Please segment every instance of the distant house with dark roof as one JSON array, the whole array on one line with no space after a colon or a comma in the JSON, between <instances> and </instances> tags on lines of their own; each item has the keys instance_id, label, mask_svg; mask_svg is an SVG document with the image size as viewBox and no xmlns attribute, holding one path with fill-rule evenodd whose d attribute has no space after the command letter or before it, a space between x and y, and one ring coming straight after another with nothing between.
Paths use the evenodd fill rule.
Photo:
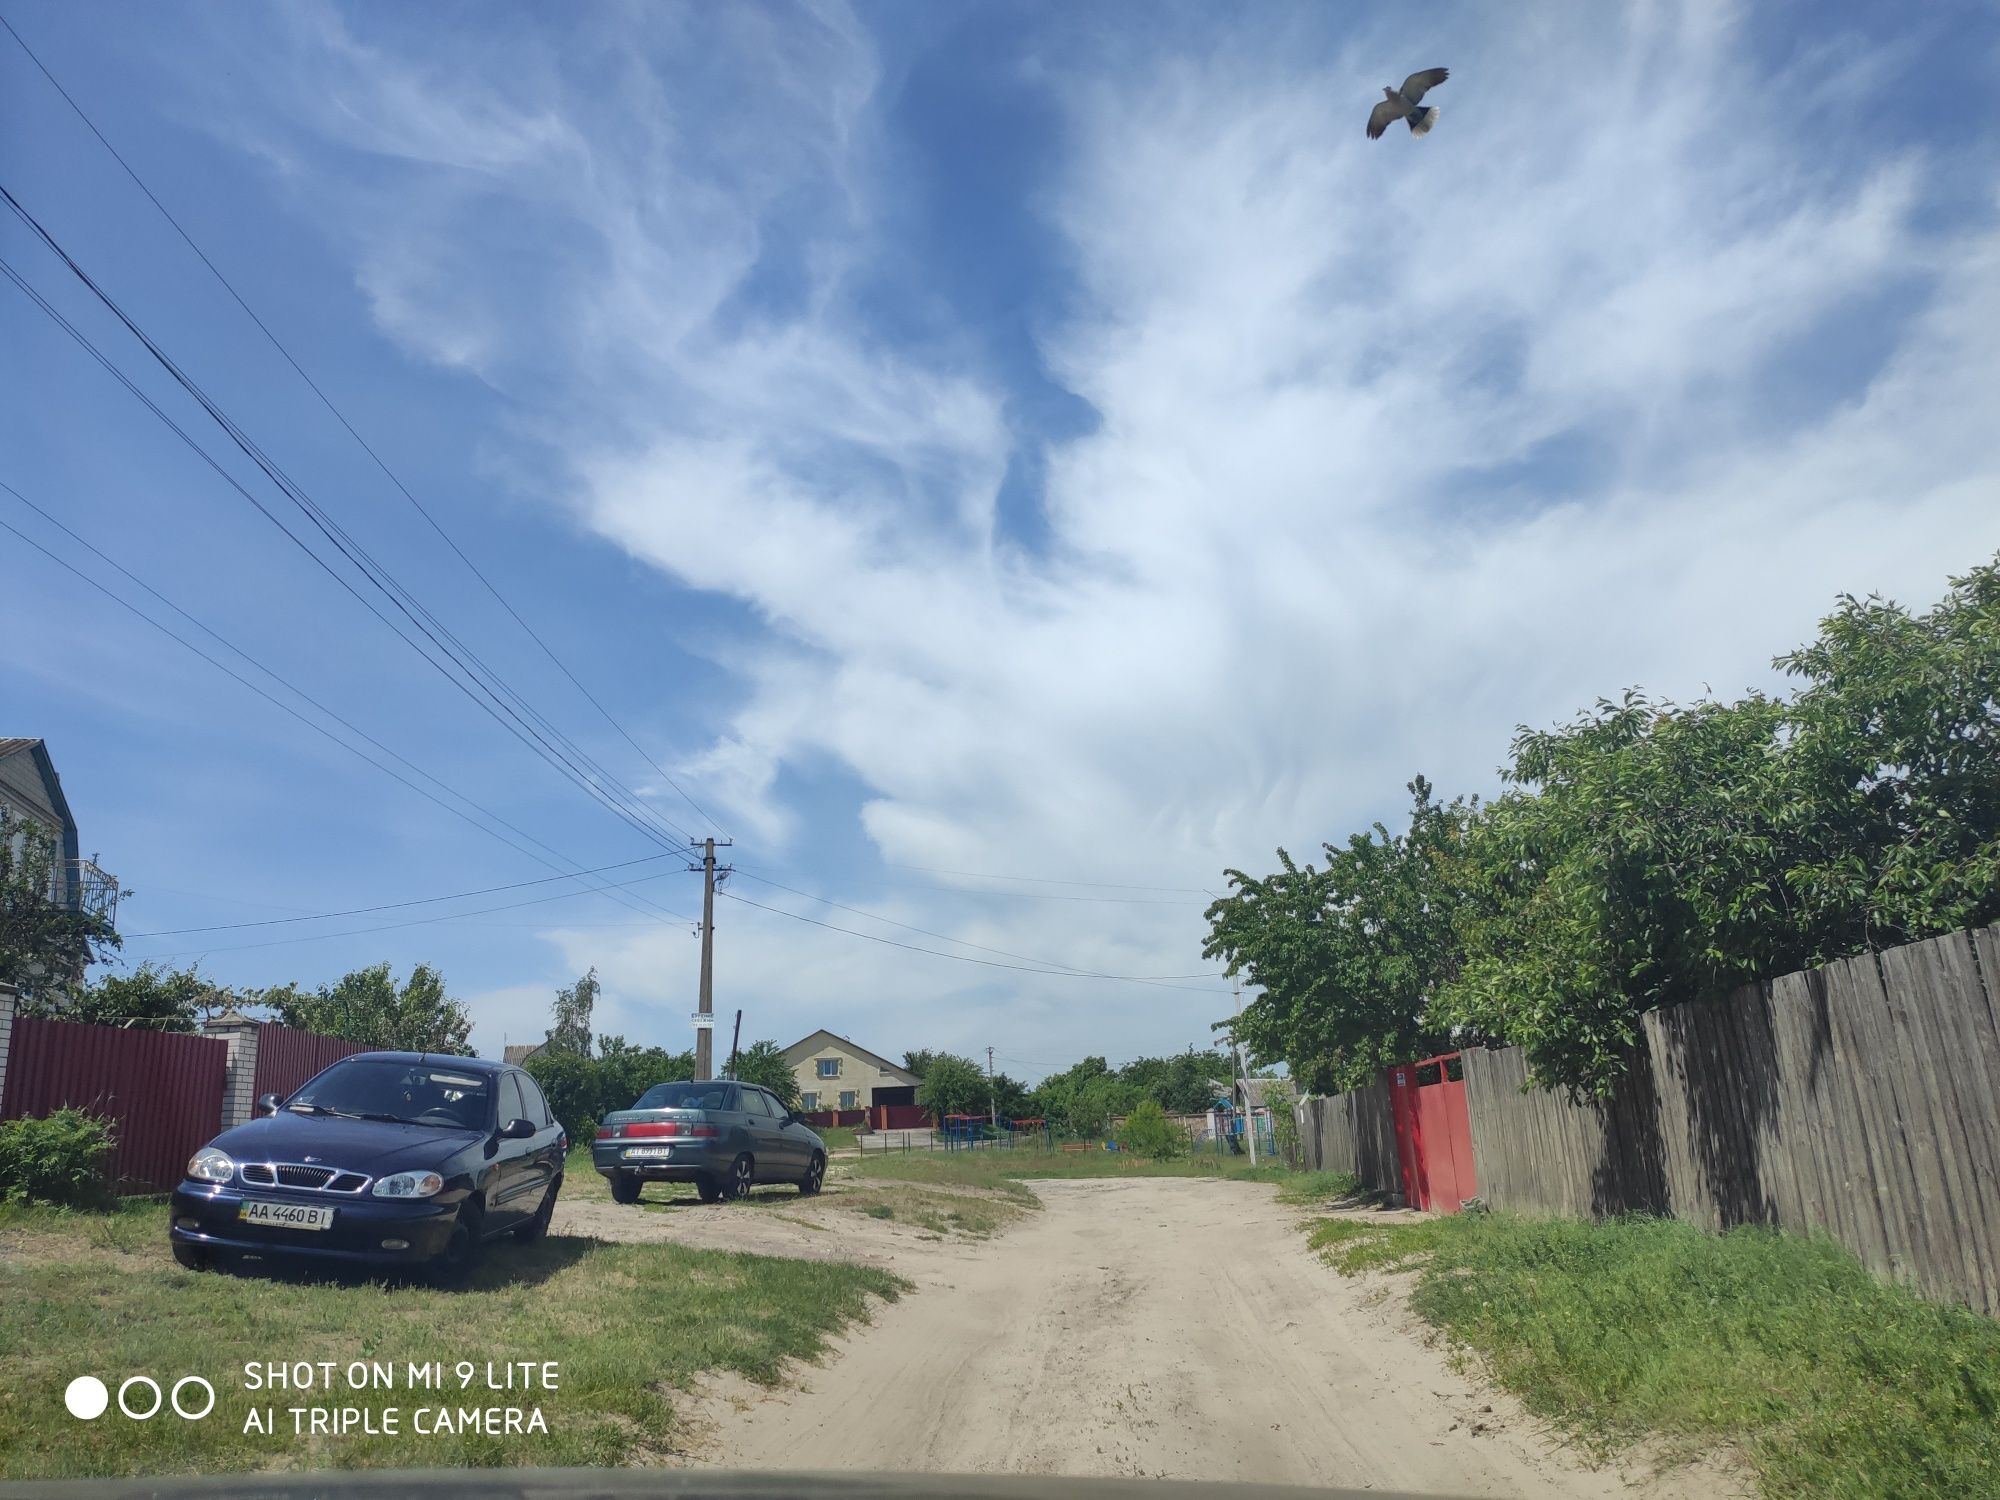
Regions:
<instances>
[{"instance_id":1,"label":"distant house with dark roof","mask_svg":"<svg viewBox=\"0 0 2000 1500\"><path fill-rule=\"evenodd\" d=\"M783 1056L793 1070L802 1097L802 1109L807 1112L867 1110L879 1106L914 1107L919 1079L915 1074L843 1037L826 1030L818 1030L785 1049Z\"/></svg>"},{"instance_id":2,"label":"distant house with dark roof","mask_svg":"<svg viewBox=\"0 0 2000 1500\"><path fill-rule=\"evenodd\" d=\"M109 917L115 916L118 882L98 868L94 859L81 858L77 825L43 739L0 736L0 813L10 825L17 858L27 837L18 824L30 823L48 832L59 854L51 873L49 899L74 910L87 910Z\"/></svg>"}]
</instances>

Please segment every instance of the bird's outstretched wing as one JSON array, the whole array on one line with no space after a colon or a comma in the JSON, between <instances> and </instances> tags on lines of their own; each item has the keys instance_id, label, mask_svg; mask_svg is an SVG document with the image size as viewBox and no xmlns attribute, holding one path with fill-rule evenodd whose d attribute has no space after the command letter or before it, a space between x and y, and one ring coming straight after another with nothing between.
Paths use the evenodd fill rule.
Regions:
<instances>
[{"instance_id":1,"label":"bird's outstretched wing","mask_svg":"<svg viewBox=\"0 0 2000 1500\"><path fill-rule=\"evenodd\" d=\"M1449 70L1442 66L1413 73L1405 80L1400 92L1413 105L1418 104L1428 90L1444 83L1449 75Z\"/></svg>"},{"instance_id":2,"label":"bird's outstretched wing","mask_svg":"<svg viewBox=\"0 0 2000 1500\"><path fill-rule=\"evenodd\" d=\"M1367 126L1367 134L1370 139L1379 139L1391 123L1409 114L1410 106L1406 100L1385 98L1373 108Z\"/></svg>"}]
</instances>

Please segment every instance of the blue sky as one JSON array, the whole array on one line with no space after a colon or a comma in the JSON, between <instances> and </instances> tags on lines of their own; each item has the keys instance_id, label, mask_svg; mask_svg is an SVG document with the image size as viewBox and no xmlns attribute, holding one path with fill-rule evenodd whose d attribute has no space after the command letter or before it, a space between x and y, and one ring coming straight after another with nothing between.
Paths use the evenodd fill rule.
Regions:
<instances>
[{"instance_id":1,"label":"blue sky","mask_svg":"<svg viewBox=\"0 0 2000 1500\"><path fill-rule=\"evenodd\" d=\"M5 15L402 482L648 754L602 719L318 401L23 55L0 36L0 180L258 444L509 684L674 826L734 834L738 896L901 943L1171 982L1144 985L956 963L722 901L717 1005L783 1042L824 1024L878 1049L992 1047L1015 1074L1204 1042L1229 993L1200 956L1202 890L1397 812L1415 772L1450 792L1489 792L1514 724L1551 722L1633 683L1677 697L1757 686L1843 590L1925 601L2000 545L1999 29L1990 5L1888 8L1187 6L68 6L13 0ZM158 936L543 879L550 866L452 816L185 651L3 531L12 628L0 637L0 731L47 738L91 849L128 884L126 961L172 955L231 983L321 982L368 961L435 962L475 1012L480 1047L541 1035L552 990L592 964L607 984L600 1029L682 1046L696 981L698 883L673 857L619 871L629 891L388 927L573 890L566 882L365 918ZM103 372L11 284L0 284L0 477L253 657L577 869L663 855L469 703ZM267 505L298 513L11 215L0 254ZM1439 129L1367 142L1361 127L1383 83L1445 63ZM163 608L4 493L0 517L155 615Z\"/></svg>"}]
</instances>

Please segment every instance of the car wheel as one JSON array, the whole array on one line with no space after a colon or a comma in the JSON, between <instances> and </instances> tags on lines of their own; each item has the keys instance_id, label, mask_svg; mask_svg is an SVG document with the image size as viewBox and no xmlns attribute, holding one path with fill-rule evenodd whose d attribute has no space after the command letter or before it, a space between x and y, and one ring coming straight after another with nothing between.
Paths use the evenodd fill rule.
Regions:
<instances>
[{"instance_id":1,"label":"car wheel","mask_svg":"<svg viewBox=\"0 0 2000 1500\"><path fill-rule=\"evenodd\" d=\"M193 1271L203 1271L212 1269L214 1263L212 1253L204 1247L179 1243L174 1243L171 1247L174 1259L183 1268Z\"/></svg>"},{"instance_id":2,"label":"car wheel","mask_svg":"<svg viewBox=\"0 0 2000 1500\"><path fill-rule=\"evenodd\" d=\"M483 1215L476 1204L469 1202L461 1208L445 1247L431 1262L430 1269L434 1278L447 1283L462 1281L476 1268L483 1251Z\"/></svg>"},{"instance_id":3,"label":"car wheel","mask_svg":"<svg viewBox=\"0 0 2000 1500\"><path fill-rule=\"evenodd\" d=\"M747 1199L754 1181L754 1165L752 1157L746 1153L737 1156L731 1166L725 1189L726 1196L732 1199Z\"/></svg>"},{"instance_id":4,"label":"car wheel","mask_svg":"<svg viewBox=\"0 0 2000 1500\"><path fill-rule=\"evenodd\" d=\"M801 1195L813 1195L819 1192L823 1183L826 1163L823 1153L814 1152L806 1173L799 1181L798 1186Z\"/></svg>"},{"instance_id":5,"label":"car wheel","mask_svg":"<svg viewBox=\"0 0 2000 1500\"><path fill-rule=\"evenodd\" d=\"M552 1182L536 1212L530 1219L513 1231L515 1241L525 1244L534 1243L547 1236L562 1180L558 1177Z\"/></svg>"},{"instance_id":6,"label":"car wheel","mask_svg":"<svg viewBox=\"0 0 2000 1500\"><path fill-rule=\"evenodd\" d=\"M642 1188L642 1180L634 1174L624 1171L615 1171L610 1177L611 1194L615 1202L628 1205L638 1203Z\"/></svg>"},{"instance_id":7,"label":"car wheel","mask_svg":"<svg viewBox=\"0 0 2000 1500\"><path fill-rule=\"evenodd\" d=\"M696 1180L695 1184L701 1202L711 1204L719 1202L723 1199L723 1188L721 1183L713 1177L704 1175Z\"/></svg>"}]
</instances>

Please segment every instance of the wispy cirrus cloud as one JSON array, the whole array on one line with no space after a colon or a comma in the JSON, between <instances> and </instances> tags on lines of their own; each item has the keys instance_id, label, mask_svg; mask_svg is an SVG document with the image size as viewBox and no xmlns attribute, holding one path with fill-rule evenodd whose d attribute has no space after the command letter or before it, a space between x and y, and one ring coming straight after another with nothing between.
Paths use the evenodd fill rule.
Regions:
<instances>
[{"instance_id":1,"label":"wispy cirrus cloud","mask_svg":"<svg viewBox=\"0 0 2000 1500\"><path fill-rule=\"evenodd\" d=\"M750 865L783 868L812 826L859 827L884 862L1198 887L1389 812L1417 770L1451 790L1484 788L1516 722L1546 722L1634 681L1677 693L1757 683L1843 588L1925 596L2000 543L2000 436L1967 414L2000 407L2000 360L1978 331L2000 320L1994 169L1946 211L1934 145L1908 135L1870 146L1854 119L1878 109L1918 59L1821 39L1776 69L1745 12L1701 6L1463 16L1436 134L1366 143L1360 129L1373 89L1434 58L1428 35L1342 36L1304 11L1283 40L1212 31L1196 12L1155 36L1067 33L1035 49L1039 96L1061 122L1059 167L1015 212L1053 245L1062 283L1030 329L1050 379L1095 413L1085 433L1038 431L984 329L913 335L866 282L918 190L896 172L885 40L845 10L635 13L574 38L498 38L473 52L369 39L329 13L297 26L291 129L362 164L342 171L357 276L384 331L422 357L476 372L513 400L515 436L559 458L580 523L692 591L745 606L757 629L722 652L740 695L722 730L675 768L728 800ZM1030 1020L1056 1053L1180 1045L1221 1012L1215 996L968 970L725 907L743 937L730 973L781 1030L805 1031L839 1008L854 1027L959 1046ZM1199 969L1200 897L1181 907L997 900L804 859L802 882L968 942L1122 974ZM683 934L555 933L568 964L597 963L627 1004L662 1000L683 963ZM1001 521L1002 479L1023 454L1041 459L1036 540ZM853 791L806 798L792 773L835 764Z\"/></svg>"}]
</instances>

